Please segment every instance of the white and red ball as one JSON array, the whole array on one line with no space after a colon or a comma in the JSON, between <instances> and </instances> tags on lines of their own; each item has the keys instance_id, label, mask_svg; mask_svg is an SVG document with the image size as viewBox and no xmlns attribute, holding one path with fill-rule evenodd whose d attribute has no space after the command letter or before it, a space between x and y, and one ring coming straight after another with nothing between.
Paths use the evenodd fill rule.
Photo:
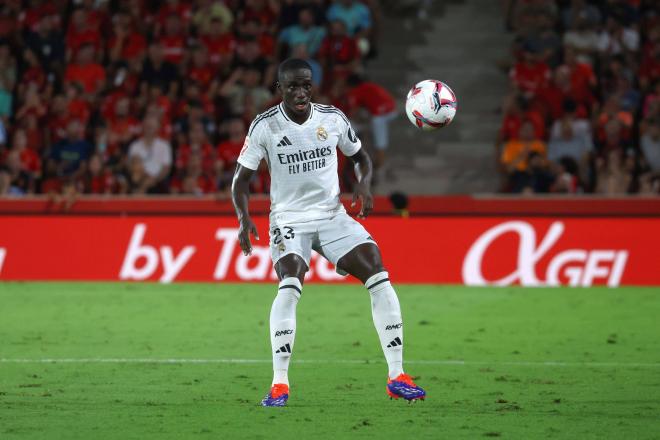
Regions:
<instances>
[{"instance_id":1,"label":"white and red ball","mask_svg":"<svg viewBox=\"0 0 660 440\"><path fill-rule=\"evenodd\" d=\"M436 130L449 124L455 116L457 109L457 100L453 91L443 82L429 79L418 83L408 92L406 103L406 113L411 123L420 129L426 131Z\"/></svg>"}]
</instances>

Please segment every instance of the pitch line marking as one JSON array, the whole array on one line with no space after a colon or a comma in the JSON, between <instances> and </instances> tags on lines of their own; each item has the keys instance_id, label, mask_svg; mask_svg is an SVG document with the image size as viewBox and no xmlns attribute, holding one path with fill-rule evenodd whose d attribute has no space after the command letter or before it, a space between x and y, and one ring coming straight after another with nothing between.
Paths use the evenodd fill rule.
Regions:
<instances>
[{"instance_id":1,"label":"pitch line marking","mask_svg":"<svg viewBox=\"0 0 660 440\"><path fill-rule=\"evenodd\" d=\"M30 359L26 358L0 358L0 363L10 364L25 364L32 363L36 364L57 363L82 364L208 364L271 364L271 359L210 358L206 359L181 358L48 358ZM430 365L443 365L476 366L488 365L546 367L584 367L607 368L660 368L660 363L629 363L607 362L572 362L550 361L474 361L452 360L406 360L405 364ZM375 364L384 363L384 360L351 360L345 359L307 360L291 360L297 364Z\"/></svg>"}]
</instances>

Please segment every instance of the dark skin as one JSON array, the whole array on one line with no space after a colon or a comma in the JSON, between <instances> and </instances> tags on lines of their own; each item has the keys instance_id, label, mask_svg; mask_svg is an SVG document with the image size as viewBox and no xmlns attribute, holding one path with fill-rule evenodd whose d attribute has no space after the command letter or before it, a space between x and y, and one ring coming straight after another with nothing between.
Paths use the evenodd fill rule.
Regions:
<instances>
[{"instance_id":1,"label":"dark skin","mask_svg":"<svg viewBox=\"0 0 660 440\"><path fill-rule=\"evenodd\" d=\"M287 117L294 122L302 124L308 119L311 109L312 74L308 68L282 72L277 85L277 89L281 95ZM244 254L250 256L252 249L250 235L259 240L258 232L250 217L248 209L249 193L249 183L255 172L238 164L233 180L232 189L232 198L239 222L239 243ZM356 247L338 261L337 266L341 269L357 278L364 283L369 278L377 273L384 271L381 255L377 245L370 243L365 243ZM359 180L356 184L351 207L360 204L359 218L366 218L373 209L373 197L370 191L370 186L372 175L372 162L363 148L348 158L354 163ZM308 268L304 260L296 254L288 254L280 259L274 267L280 280L290 277L297 277L302 284Z\"/></svg>"}]
</instances>

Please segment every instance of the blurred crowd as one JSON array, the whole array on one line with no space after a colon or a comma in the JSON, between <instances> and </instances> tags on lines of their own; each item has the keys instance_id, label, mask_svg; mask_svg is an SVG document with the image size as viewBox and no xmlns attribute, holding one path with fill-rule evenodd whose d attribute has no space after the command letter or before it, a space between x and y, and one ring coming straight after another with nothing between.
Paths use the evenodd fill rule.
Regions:
<instances>
[{"instance_id":1,"label":"blurred crowd","mask_svg":"<svg viewBox=\"0 0 660 440\"><path fill-rule=\"evenodd\" d=\"M505 99L503 120L497 143L497 153L502 174L502 190L509 192L538 193L579 193L623 194L628 193L658 194L660 190L660 2L656 0L504 0L508 10L507 27L515 34L510 72L511 92Z\"/></svg>"},{"instance_id":2,"label":"blurred crowd","mask_svg":"<svg viewBox=\"0 0 660 440\"><path fill-rule=\"evenodd\" d=\"M277 63L290 56L306 59L314 69L315 101L335 105L350 115L362 109L372 116L382 116L392 111L372 92L380 87L363 79L364 62L376 54L379 12L376 0L197 0L193 1L107 0L8 0L0 2L0 196L40 193L74 196L78 194L227 194L236 161L242 147L247 126L258 113L279 101L274 85ZM268 171L263 168L252 183L253 192L269 192Z\"/></svg>"}]
</instances>

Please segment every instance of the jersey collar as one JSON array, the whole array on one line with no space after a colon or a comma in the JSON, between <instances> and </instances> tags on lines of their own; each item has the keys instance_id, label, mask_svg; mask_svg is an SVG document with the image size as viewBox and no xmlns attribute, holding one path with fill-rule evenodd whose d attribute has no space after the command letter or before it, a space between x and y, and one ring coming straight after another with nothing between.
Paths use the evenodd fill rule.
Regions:
<instances>
[{"instance_id":1,"label":"jersey collar","mask_svg":"<svg viewBox=\"0 0 660 440\"><path fill-rule=\"evenodd\" d=\"M310 100L310 112L308 117L306 121L305 121L301 124L299 124L293 121L288 117L286 113L282 101L279 105L280 112L281 112L286 121L293 123L291 124L300 125L304 125L311 120L312 120L314 112L314 105Z\"/></svg>"}]
</instances>

